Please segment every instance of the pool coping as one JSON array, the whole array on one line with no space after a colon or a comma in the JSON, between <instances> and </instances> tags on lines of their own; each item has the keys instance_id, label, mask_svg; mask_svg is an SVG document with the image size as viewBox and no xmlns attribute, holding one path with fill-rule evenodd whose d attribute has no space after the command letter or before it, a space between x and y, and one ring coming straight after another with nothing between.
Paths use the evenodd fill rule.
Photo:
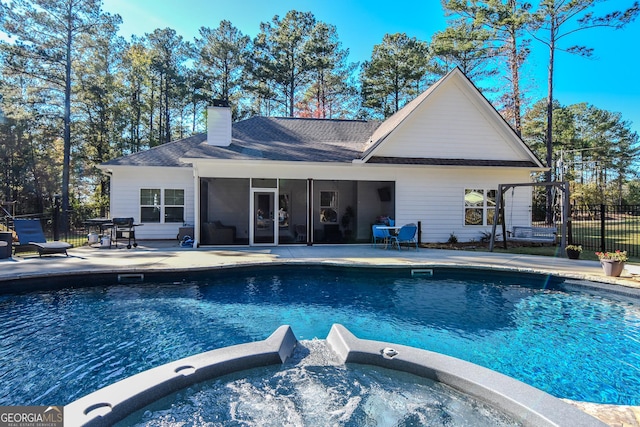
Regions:
<instances>
[{"instance_id":1,"label":"pool coping","mask_svg":"<svg viewBox=\"0 0 640 427\"><path fill-rule=\"evenodd\" d=\"M473 363L439 353L407 346L387 343L378 341L359 339L342 325L334 324L327 338L328 343L341 357L344 363L353 363L373 365L406 372L440 382L486 403L502 411L526 426L606 426L603 422L566 402L543 391L508 376Z\"/></svg>"},{"instance_id":2,"label":"pool coping","mask_svg":"<svg viewBox=\"0 0 640 427\"><path fill-rule=\"evenodd\" d=\"M580 283L572 282L568 286L585 290L610 292L614 294L640 299L640 286L631 286L628 280L616 278L594 276L589 274L571 273L550 270L542 268L486 264L482 263L474 264L459 264L443 262L410 262L382 264L340 259L325 260L307 259L280 259L276 261L260 262L253 261L185 268L155 268L151 267L127 268L107 268L96 270L81 270L61 272L37 272L6 277L0 276L0 293L23 292L42 290L37 286L24 286L25 282L44 278L79 277L85 276L105 278L112 276L120 283L143 283L145 275L156 275L179 274L187 271L191 273L204 273L212 271L259 267L305 266L312 267L367 268L384 269L449 269L494 271L520 273L539 275L550 275L561 279L581 281L591 283ZM128 282L127 278L134 279Z\"/></svg>"},{"instance_id":3,"label":"pool coping","mask_svg":"<svg viewBox=\"0 0 640 427\"><path fill-rule=\"evenodd\" d=\"M399 266L476 268L547 274L569 279L586 280L618 286L622 288L640 289L640 266L628 263L622 278L603 276L599 261L571 260L561 257L556 257L463 250L423 249L416 251L392 251L373 248L369 245L331 245L260 247L218 247L192 248L166 247L167 242L145 241L133 250L119 249L104 250L85 246L72 249L69 257L59 256L40 257L34 256L23 256L0 260L0 291L7 282L23 279L58 276L73 276L100 273L139 273L195 271L220 268L286 264L313 264L370 267L394 267Z\"/></svg>"},{"instance_id":4,"label":"pool coping","mask_svg":"<svg viewBox=\"0 0 640 427\"><path fill-rule=\"evenodd\" d=\"M342 325L334 323L326 339L328 346L340 359L343 364L355 364L372 365L409 373L439 382L487 404L497 409L526 426L605 426L605 424L574 406L533 387L505 375L466 361L426 350L379 341L359 339ZM197 383L232 373L257 367L284 363L292 354L297 344L297 340L290 327L284 324L265 340L222 348L198 354L156 367L124 379L87 395L65 406L64 410L65 424L77 426L96 427L109 426L161 398Z\"/></svg>"},{"instance_id":5,"label":"pool coping","mask_svg":"<svg viewBox=\"0 0 640 427\"><path fill-rule=\"evenodd\" d=\"M64 407L64 425L94 427L110 426L136 411L173 392L203 381L231 373L258 367L282 363L292 354L297 342L290 327L285 325L280 327L265 340L226 347L194 355L152 368L109 385L72 402Z\"/></svg>"}]
</instances>

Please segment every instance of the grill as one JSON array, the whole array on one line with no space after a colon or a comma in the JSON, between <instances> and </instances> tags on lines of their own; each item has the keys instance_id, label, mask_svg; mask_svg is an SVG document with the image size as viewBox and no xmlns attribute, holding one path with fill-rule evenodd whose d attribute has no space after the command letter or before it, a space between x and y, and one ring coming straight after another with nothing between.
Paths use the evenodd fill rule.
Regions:
<instances>
[{"instance_id":1,"label":"grill","mask_svg":"<svg viewBox=\"0 0 640 427\"><path fill-rule=\"evenodd\" d=\"M141 225L134 223L134 217L122 218L113 218L112 222L115 229L115 237L114 242L117 248L117 243L118 239L128 239L127 249L131 249L133 240L133 247L137 247L137 244L135 236L135 227Z\"/></svg>"}]
</instances>

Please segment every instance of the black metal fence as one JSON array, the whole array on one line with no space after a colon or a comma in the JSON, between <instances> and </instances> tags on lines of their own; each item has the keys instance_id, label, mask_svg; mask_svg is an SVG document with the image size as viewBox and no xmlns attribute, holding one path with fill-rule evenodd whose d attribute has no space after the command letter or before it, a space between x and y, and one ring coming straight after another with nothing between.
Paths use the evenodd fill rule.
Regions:
<instances>
[{"instance_id":1,"label":"black metal fence","mask_svg":"<svg viewBox=\"0 0 640 427\"><path fill-rule=\"evenodd\" d=\"M585 250L602 251L613 251L618 250L627 251L629 256L640 256L640 205L600 205L588 206L571 206L571 220L568 225L569 243L580 244Z\"/></svg>"},{"instance_id":2,"label":"black metal fence","mask_svg":"<svg viewBox=\"0 0 640 427\"><path fill-rule=\"evenodd\" d=\"M99 211L87 210L70 210L67 215L67 219L66 226L63 220L64 216L56 203L49 211L43 213L23 215L19 214L14 215L6 210L0 214L0 230L14 230L13 218L30 219L39 219L41 223L45 236L47 240L58 240L70 243L75 247L82 246L87 243L87 235L89 230L86 221L90 218L100 217Z\"/></svg>"},{"instance_id":3,"label":"black metal fence","mask_svg":"<svg viewBox=\"0 0 640 427\"><path fill-rule=\"evenodd\" d=\"M571 207L570 221L568 225L568 244L581 244L584 250L599 251L613 251L618 250L627 251L629 256L640 257L640 205L584 205ZM50 212L34 215L16 215L16 217L40 218L47 239L54 240L62 240L77 246L81 246L87 243L87 237L88 229L86 223L88 219L102 216L99 212L90 210L74 211L68 211L68 226L63 226L62 221L63 216L56 205ZM13 229L9 215L0 215L0 228Z\"/></svg>"}]
</instances>

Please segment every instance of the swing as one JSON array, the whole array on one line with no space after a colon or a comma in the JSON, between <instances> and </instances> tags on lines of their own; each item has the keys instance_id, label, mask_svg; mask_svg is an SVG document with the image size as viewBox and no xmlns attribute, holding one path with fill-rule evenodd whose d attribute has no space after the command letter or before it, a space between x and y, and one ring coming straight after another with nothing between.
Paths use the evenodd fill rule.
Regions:
<instances>
[{"instance_id":1,"label":"swing","mask_svg":"<svg viewBox=\"0 0 640 427\"><path fill-rule=\"evenodd\" d=\"M557 237L557 228L555 227L516 226L512 225L512 231L510 236L510 240L531 243L539 243L544 244L546 243L555 244ZM512 202L510 205L510 224L513 224L512 218L513 212L513 203L515 187L511 187L511 198ZM553 193L554 188L552 188Z\"/></svg>"},{"instance_id":2,"label":"swing","mask_svg":"<svg viewBox=\"0 0 640 427\"><path fill-rule=\"evenodd\" d=\"M507 238L504 207L504 194L510 187L512 190L512 203L510 213L511 217L513 213L513 191L515 187L552 186L562 191L563 195L561 206L562 225L561 244L564 249L566 242L566 231L568 215L569 196L567 182L542 182L536 183L500 184L498 188L496 211L491 236L490 247L490 251L493 251L496 234L496 226L501 222L504 239L503 238L503 245L506 250L508 240L515 241L524 241L534 243L556 243L558 231L556 227L512 226L512 231Z\"/></svg>"},{"instance_id":3,"label":"swing","mask_svg":"<svg viewBox=\"0 0 640 427\"><path fill-rule=\"evenodd\" d=\"M554 227L544 227L522 226L512 226L512 230L510 234L509 240L514 241L518 241L532 243L555 243L557 236L557 229ZM509 224L513 224L513 204L515 187L511 187L511 198L509 220Z\"/></svg>"}]
</instances>

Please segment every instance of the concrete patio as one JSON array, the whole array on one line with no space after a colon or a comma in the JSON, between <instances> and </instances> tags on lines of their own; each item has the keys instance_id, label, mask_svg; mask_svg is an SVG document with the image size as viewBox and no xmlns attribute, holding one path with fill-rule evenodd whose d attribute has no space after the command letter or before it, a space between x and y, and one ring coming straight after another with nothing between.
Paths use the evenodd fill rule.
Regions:
<instances>
[{"instance_id":1,"label":"concrete patio","mask_svg":"<svg viewBox=\"0 0 640 427\"><path fill-rule=\"evenodd\" d=\"M308 246L298 245L271 247L216 247L182 248L177 241L141 241L137 248L127 249L122 243L118 247L102 248L96 245L70 249L68 257L57 255L39 257L36 253L26 253L0 260L0 281L54 275L119 272L149 272L190 270L232 266L290 263L355 265L368 266L422 266L435 267L442 266L468 268L478 267L551 274L569 278L590 280L630 287L640 288L640 283L635 274L640 268L629 264L620 278L605 277L598 262L551 257L471 251L430 249L416 249L388 250L368 245L322 245Z\"/></svg>"},{"instance_id":2,"label":"concrete patio","mask_svg":"<svg viewBox=\"0 0 640 427\"><path fill-rule=\"evenodd\" d=\"M176 272L182 270L202 270L215 268L286 264L377 266L426 268L439 267L480 268L541 273L582 280L588 280L603 283L605 288L627 290L633 293L640 290L640 281L635 273L640 273L640 266L628 264L621 278L605 277L598 261L572 260L561 258L485 252L430 249L419 249L388 250L367 245L335 245L260 247L217 247L183 248L175 241L141 241L137 248L127 249L123 246L107 248L84 246L69 250L69 256L57 255L39 257L35 252L0 260L0 291L4 282L25 278L80 275L99 273L127 273ZM611 426L640 426L640 407L586 404L571 402L585 411L596 416Z\"/></svg>"}]
</instances>

